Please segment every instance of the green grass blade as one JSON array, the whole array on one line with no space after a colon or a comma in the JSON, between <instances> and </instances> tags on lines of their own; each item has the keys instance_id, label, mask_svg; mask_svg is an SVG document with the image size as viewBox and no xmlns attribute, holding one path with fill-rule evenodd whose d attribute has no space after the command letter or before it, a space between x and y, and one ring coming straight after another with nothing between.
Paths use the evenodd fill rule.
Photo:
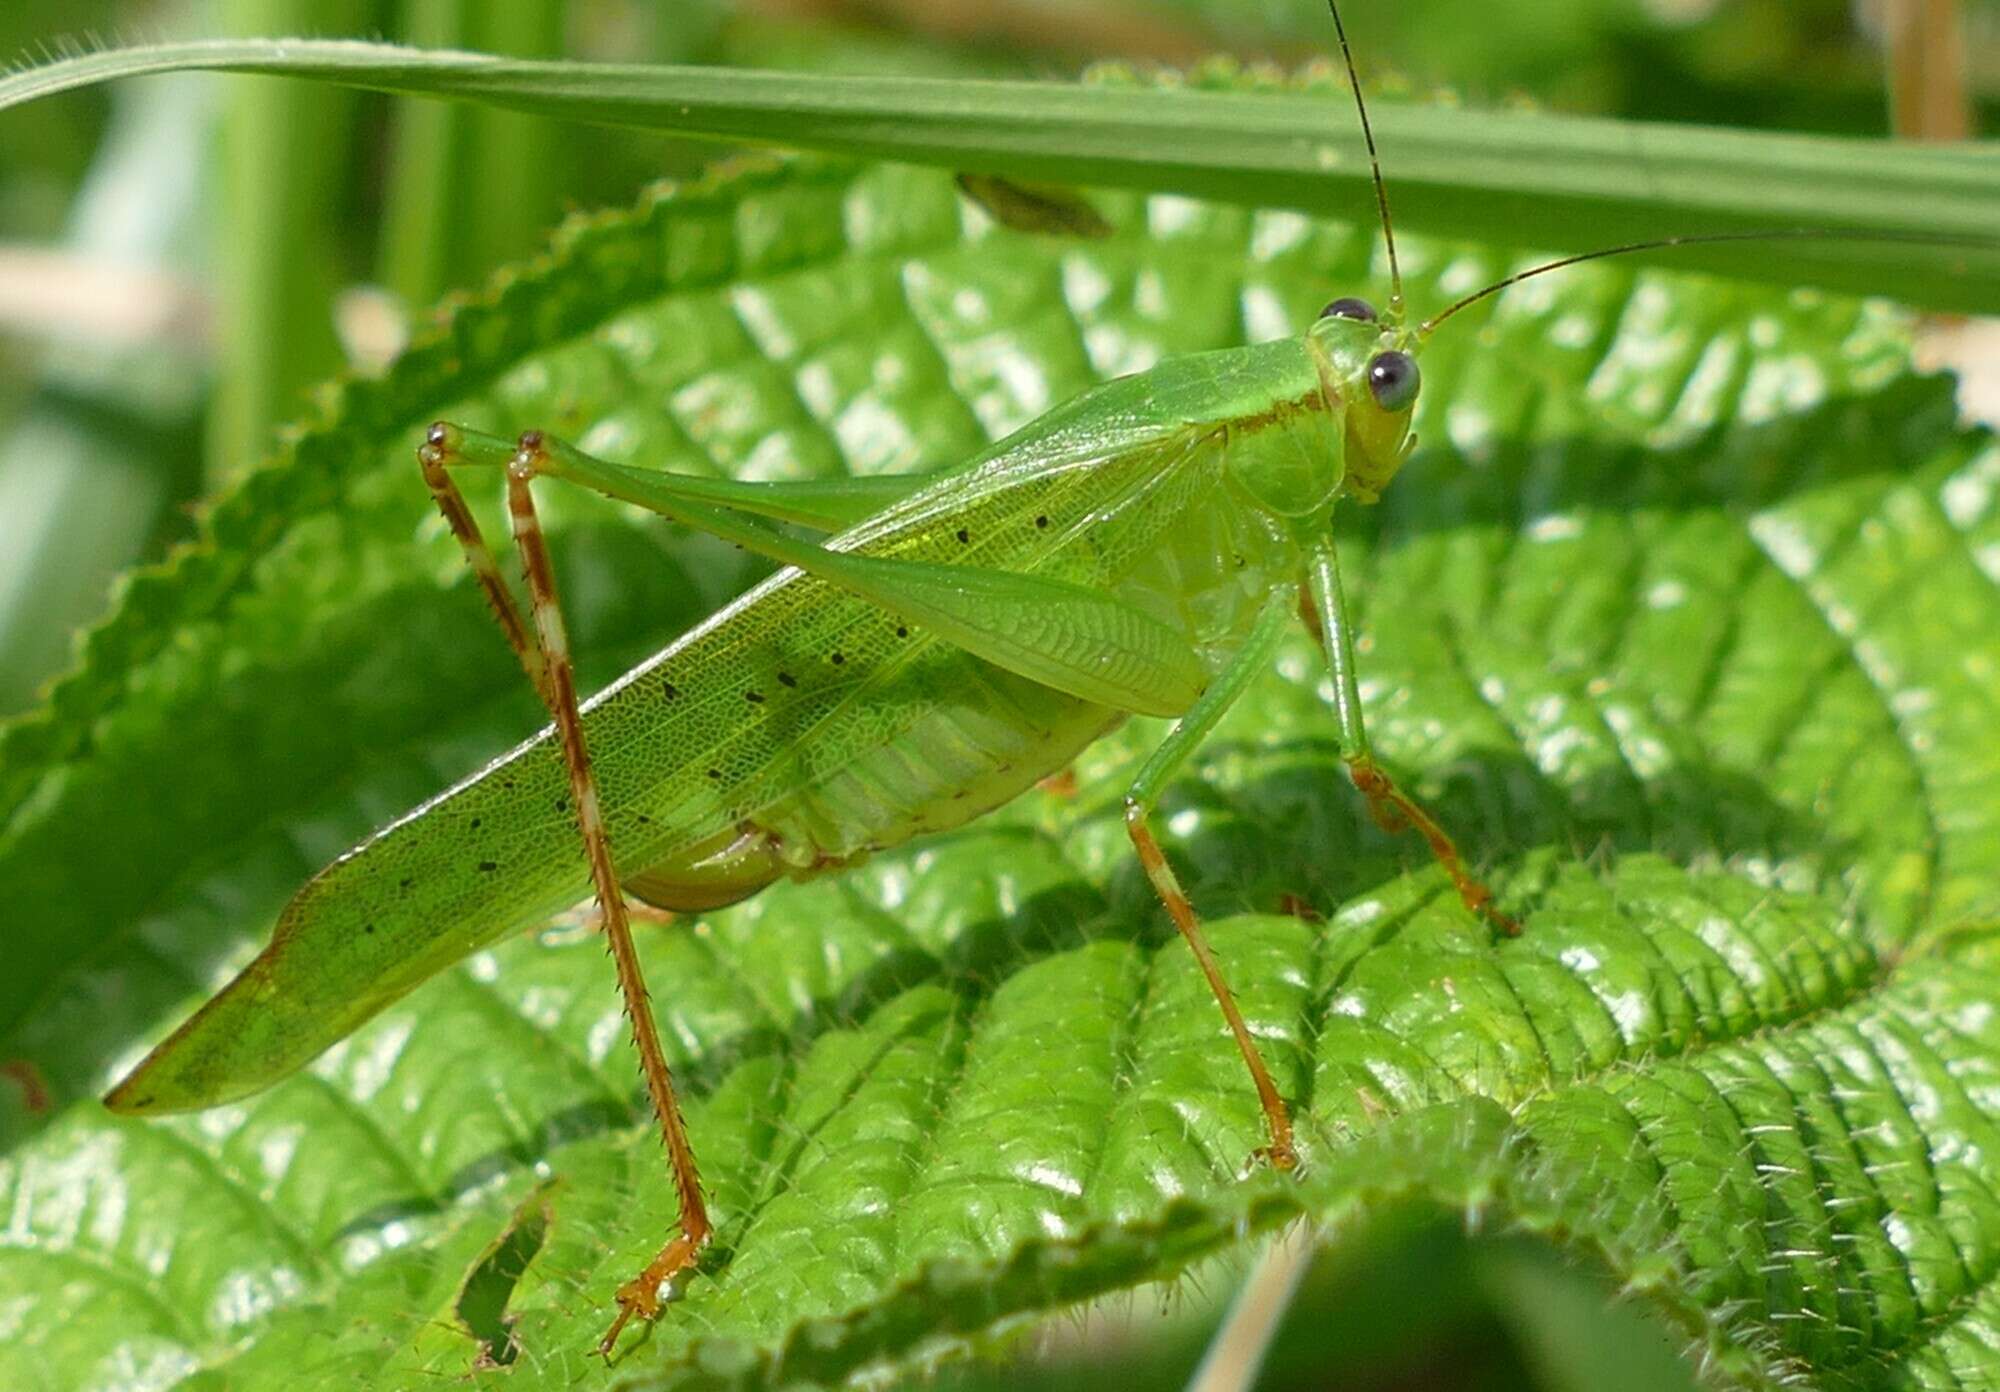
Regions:
<instances>
[{"instance_id":1,"label":"green grass blade","mask_svg":"<svg viewBox=\"0 0 2000 1392\"><path fill-rule=\"evenodd\" d=\"M465 184L471 111L458 103L402 102L391 113L377 264L378 280L402 298L406 310L436 300L452 285L475 278L484 269L469 253L472 223L485 209L484 201L470 195L440 199L438 190ZM449 46L463 41L475 0L409 0L402 15L404 36L427 46Z\"/></svg>"},{"instance_id":2,"label":"green grass blade","mask_svg":"<svg viewBox=\"0 0 2000 1392\"><path fill-rule=\"evenodd\" d=\"M344 41L269 40L158 45L72 58L0 79L0 107L99 81L188 68L304 77L413 95L458 97L539 114L890 159L1047 181L1172 191L1219 201L1347 216L1366 206L1366 163L1351 112L1320 93L1243 92L886 77L861 78L685 67L535 62ZM1475 113L1379 103L1375 115L1397 214L1411 230L1571 252L1667 234L1800 226L1986 238L2000 225L2000 163L1987 148L1747 132L1516 112ZM2000 249L1838 242L1784 247L1722 246L1662 253L1673 264L1795 284L1811 283L1966 311L2000 310Z\"/></svg>"},{"instance_id":3,"label":"green grass blade","mask_svg":"<svg viewBox=\"0 0 2000 1392\"><path fill-rule=\"evenodd\" d=\"M464 279L479 280L500 264L533 253L561 217L562 189L550 170L569 157L564 147L574 133L524 114L490 107L470 111L466 165L470 186L451 189L448 195L473 203ZM557 58L562 53L569 0L512 0L505 5L478 4L472 15L474 45L482 51L534 59Z\"/></svg>"},{"instance_id":4,"label":"green grass blade","mask_svg":"<svg viewBox=\"0 0 2000 1392\"><path fill-rule=\"evenodd\" d=\"M402 104L393 115L394 140L388 172L380 256L381 278L413 312L457 285L479 281L505 261L531 253L558 219L563 185L548 172L559 158L565 131L549 122L487 106L417 102ZM566 0L522 0L498 7L478 0L406 0L403 34L421 45L450 48L462 45L496 53L539 58L561 54L569 7Z\"/></svg>"},{"instance_id":5,"label":"green grass blade","mask_svg":"<svg viewBox=\"0 0 2000 1392\"><path fill-rule=\"evenodd\" d=\"M216 486L240 476L269 450L273 428L300 411L306 386L338 369L342 361L333 321L332 296L342 278L337 209L357 100L353 94L234 81L225 104L219 151L221 207L216 238L217 370L206 435L209 480ZM338 31L358 26L361 6L353 0L230 0L221 7L223 23L250 33L294 26Z\"/></svg>"}]
</instances>

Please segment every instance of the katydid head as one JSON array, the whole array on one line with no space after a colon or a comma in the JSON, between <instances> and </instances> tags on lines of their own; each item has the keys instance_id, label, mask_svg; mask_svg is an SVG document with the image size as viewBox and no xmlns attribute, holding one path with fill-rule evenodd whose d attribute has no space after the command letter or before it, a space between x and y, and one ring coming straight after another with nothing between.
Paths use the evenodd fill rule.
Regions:
<instances>
[{"instance_id":1,"label":"katydid head","mask_svg":"<svg viewBox=\"0 0 2000 1392\"><path fill-rule=\"evenodd\" d=\"M1462 296L1423 321L1406 327L1404 298L1387 192L1369 117L1336 0L1327 0L1368 156L1391 287L1389 302L1381 314L1365 300L1345 296L1327 304L1306 336L1319 368L1323 392L1334 415L1345 414L1344 471L1338 490L1363 502L1374 502L1415 448L1409 420L1421 384L1415 356L1432 332L1455 315L1518 283L1586 262L1669 249L1740 242L1820 240L1963 247L1991 251L1997 245L1991 237L1915 231L1798 227L1671 236L1622 244L1561 257L1512 273Z\"/></svg>"},{"instance_id":2,"label":"katydid head","mask_svg":"<svg viewBox=\"0 0 2000 1392\"><path fill-rule=\"evenodd\" d=\"M1328 1L1368 156L1391 283L1390 299L1384 315L1363 299L1343 296L1327 304L1307 335L1330 407L1338 407L1345 420L1343 491L1361 502L1374 502L1411 453L1415 442L1408 429L1421 381L1414 353L1419 339L1404 328L1404 296L1387 194L1371 125L1336 0Z\"/></svg>"},{"instance_id":3,"label":"katydid head","mask_svg":"<svg viewBox=\"0 0 2000 1392\"><path fill-rule=\"evenodd\" d=\"M1372 306L1358 298L1333 301L1305 335L1304 345L1317 379L1316 390L1244 422L1256 425L1231 438L1237 483L1266 511L1294 520L1319 519L1341 495L1372 503L1408 457L1415 443L1409 429L1420 382L1412 336L1398 324L1381 322ZM1262 426L1283 423L1284 429L1266 430Z\"/></svg>"},{"instance_id":4,"label":"katydid head","mask_svg":"<svg viewBox=\"0 0 2000 1392\"><path fill-rule=\"evenodd\" d=\"M1409 456L1415 442L1408 429L1422 380L1415 356L1416 340L1395 318L1384 322L1368 302L1346 296L1328 304L1306 335L1330 405L1337 405L1344 420L1344 490L1361 502L1373 502Z\"/></svg>"}]
</instances>

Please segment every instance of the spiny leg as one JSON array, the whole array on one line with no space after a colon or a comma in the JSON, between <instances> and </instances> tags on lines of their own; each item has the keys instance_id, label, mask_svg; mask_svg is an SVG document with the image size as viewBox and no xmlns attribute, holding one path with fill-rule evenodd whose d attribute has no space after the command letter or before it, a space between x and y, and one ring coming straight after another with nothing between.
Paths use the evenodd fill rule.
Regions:
<instances>
[{"instance_id":1,"label":"spiny leg","mask_svg":"<svg viewBox=\"0 0 2000 1392\"><path fill-rule=\"evenodd\" d=\"M474 523L447 477L442 488L436 480L457 455L460 433L451 427L435 426L422 453L426 476L454 531L466 548L511 641L519 633L518 653L548 705L557 731L608 943L645 1082L669 1157L680 1206L679 1235L667 1243L640 1274L617 1292L619 1312L597 1348L608 1357L625 1325L635 1314L650 1320L659 1313L659 1286L693 1264L712 1234L693 1154L653 1015L631 932L626 903L618 883L577 702L573 670L550 557L530 489L540 463L540 435L529 433L506 466L509 517L531 598L532 631L522 625Z\"/></svg>"},{"instance_id":2,"label":"spiny leg","mask_svg":"<svg viewBox=\"0 0 2000 1392\"><path fill-rule=\"evenodd\" d=\"M509 644L545 705L554 704L545 676L545 664L512 595L502 580L497 561L447 467L457 458L456 429L441 423L432 425L418 454L423 475L435 502L458 544Z\"/></svg>"},{"instance_id":3,"label":"spiny leg","mask_svg":"<svg viewBox=\"0 0 2000 1392\"><path fill-rule=\"evenodd\" d=\"M624 1325L635 1313L649 1320L658 1314L660 1285L691 1266L712 1235L695 1161L656 1026L616 872L577 704L573 673L549 555L534 506L531 487L541 457L541 436L534 432L522 437L520 451L508 467L509 513L531 595L535 628L585 847L604 920L604 928L645 1081L669 1157L678 1196L680 1234L663 1246L641 1274L621 1287L616 1296L621 1309L599 1344L599 1353L609 1356Z\"/></svg>"},{"instance_id":4,"label":"spiny leg","mask_svg":"<svg viewBox=\"0 0 2000 1392\"><path fill-rule=\"evenodd\" d=\"M603 931L605 916L592 889L591 897L576 904L545 925L538 925L535 932L551 926L594 933ZM658 908L628 895L626 901L626 915L629 923L646 927L667 928L678 922L681 917L673 911Z\"/></svg>"},{"instance_id":5,"label":"spiny leg","mask_svg":"<svg viewBox=\"0 0 2000 1392\"><path fill-rule=\"evenodd\" d=\"M1284 602L1267 603L1249 639L1228 670L1214 681L1145 764L1126 795L1126 826L1147 877L1192 951L1222 1011L1251 1076L1268 1123L1271 1142L1252 1157L1268 1159L1277 1169L1290 1170L1297 1164L1288 1109L1276 1087L1201 930L1199 921L1148 824L1159 794L1249 684L1264 669L1289 617Z\"/></svg>"},{"instance_id":6,"label":"spiny leg","mask_svg":"<svg viewBox=\"0 0 2000 1392\"><path fill-rule=\"evenodd\" d=\"M1520 923L1496 908L1494 891L1470 873L1450 836L1415 800L1403 793L1375 760L1367 736L1359 694L1350 618L1346 611L1334 543L1329 536L1314 546L1309 568L1310 597L1319 617L1314 627L1326 651L1333 679L1339 745L1352 782L1367 800L1373 818L1389 835L1415 828L1451 880L1465 906L1508 936L1520 934Z\"/></svg>"}]
</instances>

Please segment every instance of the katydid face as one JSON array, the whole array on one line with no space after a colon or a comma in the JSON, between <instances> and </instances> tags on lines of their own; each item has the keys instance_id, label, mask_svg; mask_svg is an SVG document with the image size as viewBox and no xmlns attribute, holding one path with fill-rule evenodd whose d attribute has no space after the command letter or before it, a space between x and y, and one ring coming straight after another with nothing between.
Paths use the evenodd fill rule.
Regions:
<instances>
[{"instance_id":1,"label":"katydid face","mask_svg":"<svg viewBox=\"0 0 2000 1392\"><path fill-rule=\"evenodd\" d=\"M1414 353L1417 338L1395 321L1382 322L1369 302L1349 297L1331 301L1306 334L1332 407L1345 412L1345 493L1360 502L1373 503L1410 454L1414 443L1408 428L1421 381Z\"/></svg>"}]
</instances>

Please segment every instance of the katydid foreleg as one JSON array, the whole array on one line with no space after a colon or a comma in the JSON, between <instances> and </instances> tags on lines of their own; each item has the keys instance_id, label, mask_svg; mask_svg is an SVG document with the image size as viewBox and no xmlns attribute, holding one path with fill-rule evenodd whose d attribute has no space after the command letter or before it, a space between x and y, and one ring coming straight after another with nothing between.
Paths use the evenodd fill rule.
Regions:
<instances>
[{"instance_id":1,"label":"katydid foreleg","mask_svg":"<svg viewBox=\"0 0 2000 1392\"><path fill-rule=\"evenodd\" d=\"M1466 870L1461 854L1448 834L1416 801L1400 790L1375 759L1367 737L1356 672L1351 617L1347 614L1334 542L1329 536L1314 545L1309 562L1308 588L1318 616L1318 628L1332 675L1338 744L1352 782L1365 798L1378 825L1391 835L1414 828L1423 838L1453 884L1465 906L1511 937L1520 934L1520 924L1494 906L1494 891Z\"/></svg>"},{"instance_id":2,"label":"katydid foreleg","mask_svg":"<svg viewBox=\"0 0 2000 1392\"><path fill-rule=\"evenodd\" d=\"M712 1235L693 1154L653 1015L630 927L626 903L615 870L597 784L591 768L553 569L531 492L540 456L530 435L506 469L509 518L530 594L532 627L523 626L490 551L446 471L451 461L449 431L435 427L420 454L427 481L554 721L606 938L649 1098L667 1150L679 1201L679 1231L638 1276L617 1291L619 1312L598 1347L607 1357L623 1327L635 1313L649 1320L658 1313L660 1285L692 1265Z\"/></svg>"},{"instance_id":3,"label":"katydid foreleg","mask_svg":"<svg viewBox=\"0 0 2000 1392\"><path fill-rule=\"evenodd\" d=\"M1257 1153L1280 1169L1289 1170L1297 1164L1288 1110L1272 1079L1228 985L1202 933L1198 918L1147 823L1163 790L1250 683L1269 666L1270 656L1289 619L1288 607L1281 594L1267 603L1239 654L1180 720L1144 765L1125 798L1127 828L1147 877L1192 951L1222 1011L1254 1083L1269 1126L1271 1144Z\"/></svg>"}]
</instances>

